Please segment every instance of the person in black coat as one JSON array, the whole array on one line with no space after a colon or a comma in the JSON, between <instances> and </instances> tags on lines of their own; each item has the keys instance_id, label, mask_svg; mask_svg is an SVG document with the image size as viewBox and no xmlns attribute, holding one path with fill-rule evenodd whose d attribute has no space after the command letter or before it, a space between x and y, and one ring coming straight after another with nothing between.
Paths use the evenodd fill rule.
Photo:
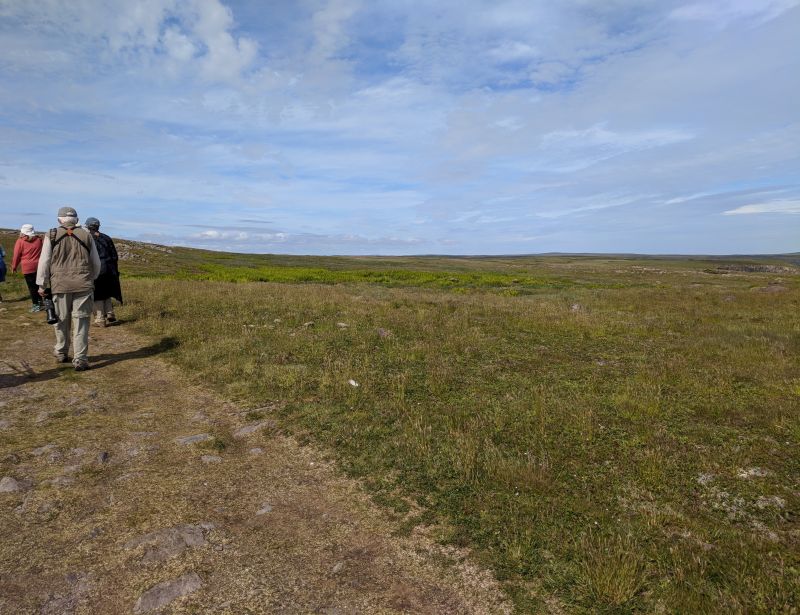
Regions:
<instances>
[{"instance_id":1,"label":"person in black coat","mask_svg":"<svg viewBox=\"0 0 800 615\"><path fill-rule=\"evenodd\" d=\"M119 279L118 262L118 255L111 237L99 231L100 221L95 217L86 218L85 225L94 239L100 257L101 265L100 274L95 281L93 310L94 314L94 324L98 326L108 326L117 322L113 309L112 297L120 303L123 302Z\"/></svg>"}]
</instances>

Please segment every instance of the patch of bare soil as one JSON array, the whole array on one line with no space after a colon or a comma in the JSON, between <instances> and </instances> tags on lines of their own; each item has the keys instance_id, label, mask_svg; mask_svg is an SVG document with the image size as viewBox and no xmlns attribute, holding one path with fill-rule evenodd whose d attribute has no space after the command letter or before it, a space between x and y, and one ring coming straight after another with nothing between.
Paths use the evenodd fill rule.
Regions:
<instances>
[{"instance_id":1,"label":"patch of bare soil","mask_svg":"<svg viewBox=\"0 0 800 615\"><path fill-rule=\"evenodd\" d=\"M53 335L40 314L28 315L24 302L1 304L0 327L0 612L57 614L184 613L507 613L512 611L492 575L470 563L465 553L436 545L419 531L406 538L393 535L399 523L374 505L355 482L343 477L319 451L282 435L268 416L272 406L253 414L193 384L157 356L165 346L132 334L125 326L93 328L90 345L91 371L79 373L51 358Z\"/></svg>"}]
</instances>

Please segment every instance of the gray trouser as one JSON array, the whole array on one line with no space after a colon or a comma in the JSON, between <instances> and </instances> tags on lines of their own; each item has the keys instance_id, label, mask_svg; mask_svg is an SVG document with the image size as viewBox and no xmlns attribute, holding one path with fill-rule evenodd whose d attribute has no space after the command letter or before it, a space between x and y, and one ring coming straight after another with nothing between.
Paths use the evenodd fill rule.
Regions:
<instances>
[{"instance_id":1,"label":"gray trouser","mask_svg":"<svg viewBox=\"0 0 800 615\"><path fill-rule=\"evenodd\" d=\"M54 349L54 355L68 355L70 343L70 332L72 335L73 363L87 361L89 336L89 329L93 299L93 291L81 293L61 293L52 295L59 321L54 327L56 336L56 343Z\"/></svg>"},{"instance_id":2,"label":"gray trouser","mask_svg":"<svg viewBox=\"0 0 800 615\"><path fill-rule=\"evenodd\" d=\"M101 322L105 319L106 316L113 316L113 307L111 297L103 300L95 300L93 303L93 309L96 321Z\"/></svg>"}]
</instances>

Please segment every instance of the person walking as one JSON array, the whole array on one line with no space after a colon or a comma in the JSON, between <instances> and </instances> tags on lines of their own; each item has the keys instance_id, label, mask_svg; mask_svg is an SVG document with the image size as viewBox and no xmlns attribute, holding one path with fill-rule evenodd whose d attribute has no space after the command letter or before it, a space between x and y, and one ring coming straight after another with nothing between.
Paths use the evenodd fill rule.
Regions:
<instances>
[{"instance_id":1,"label":"person walking","mask_svg":"<svg viewBox=\"0 0 800 615\"><path fill-rule=\"evenodd\" d=\"M111 237L99 231L100 222L97 218L89 217L84 224L91 234L95 242L101 263L100 273L94 283L94 301L93 305L94 317L94 324L98 326L107 326L117 322L113 309L112 297L116 299L119 303L123 303L119 279L118 262L118 255L113 241Z\"/></svg>"},{"instance_id":2,"label":"person walking","mask_svg":"<svg viewBox=\"0 0 800 615\"><path fill-rule=\"evenodd\" d=\"M6 265L4 260L5 256L5 251L2 245L0 245L0 283L4 283L7 271ZM2 293L0 293L0 302L3 302Z\"/></svg>"},{"instance_id":3,"label":"person walking","mask_svg":"<svg viewBox=\"0 0 800 615\"><path fill-rule=\"evenodd\" d=\"M75 371L89 370L88 356L89 326L93 302L93 291L94 281L99 274L101 265L96 245L89 231L78 226L78 215L73 207L63 207L58 210L58 227L51 229L45 237L37 271L36 280L40 296L44 297L48 288L51 292L59 322L54 325L56 341L53 354L58 362L69 362L69 349L71 340L73 355L72 361Z\"/></svg>"},{"instance_id":4,"label":"person walking","mask_svg":"<svg viewBox=\"0 0 800 615\"><path fill-rule=\"evenodd\" d=\"M15 243L11 269L14 274L19 268L24 277L33 305L29 312L39 312L43 307L43 299L39 295L36 280L37 269L42 250L43 241L35 232L33 225L25 224L21 227L19 237Z\"/></svg>"}]
</instances>

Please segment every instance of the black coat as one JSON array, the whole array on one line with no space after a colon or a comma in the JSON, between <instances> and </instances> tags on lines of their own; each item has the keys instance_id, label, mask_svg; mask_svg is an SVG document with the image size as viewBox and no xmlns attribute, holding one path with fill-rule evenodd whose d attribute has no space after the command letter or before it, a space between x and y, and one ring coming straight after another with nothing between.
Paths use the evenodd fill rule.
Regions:
<instances>
[{"instance_id":1,"label":"black coat","mask_svg":"<svg viewBox=\"0 0 800 615\"><path fill-rule=\"evenodd\" d=\"M101 272L94 284L94 300L104 300L110 298L116 298L121 304L123 301L119 279L118 264L118 255L112 239L108 235L101 233L92 233L97 248L101 263Z\"/></svg>"}]
</instances>

